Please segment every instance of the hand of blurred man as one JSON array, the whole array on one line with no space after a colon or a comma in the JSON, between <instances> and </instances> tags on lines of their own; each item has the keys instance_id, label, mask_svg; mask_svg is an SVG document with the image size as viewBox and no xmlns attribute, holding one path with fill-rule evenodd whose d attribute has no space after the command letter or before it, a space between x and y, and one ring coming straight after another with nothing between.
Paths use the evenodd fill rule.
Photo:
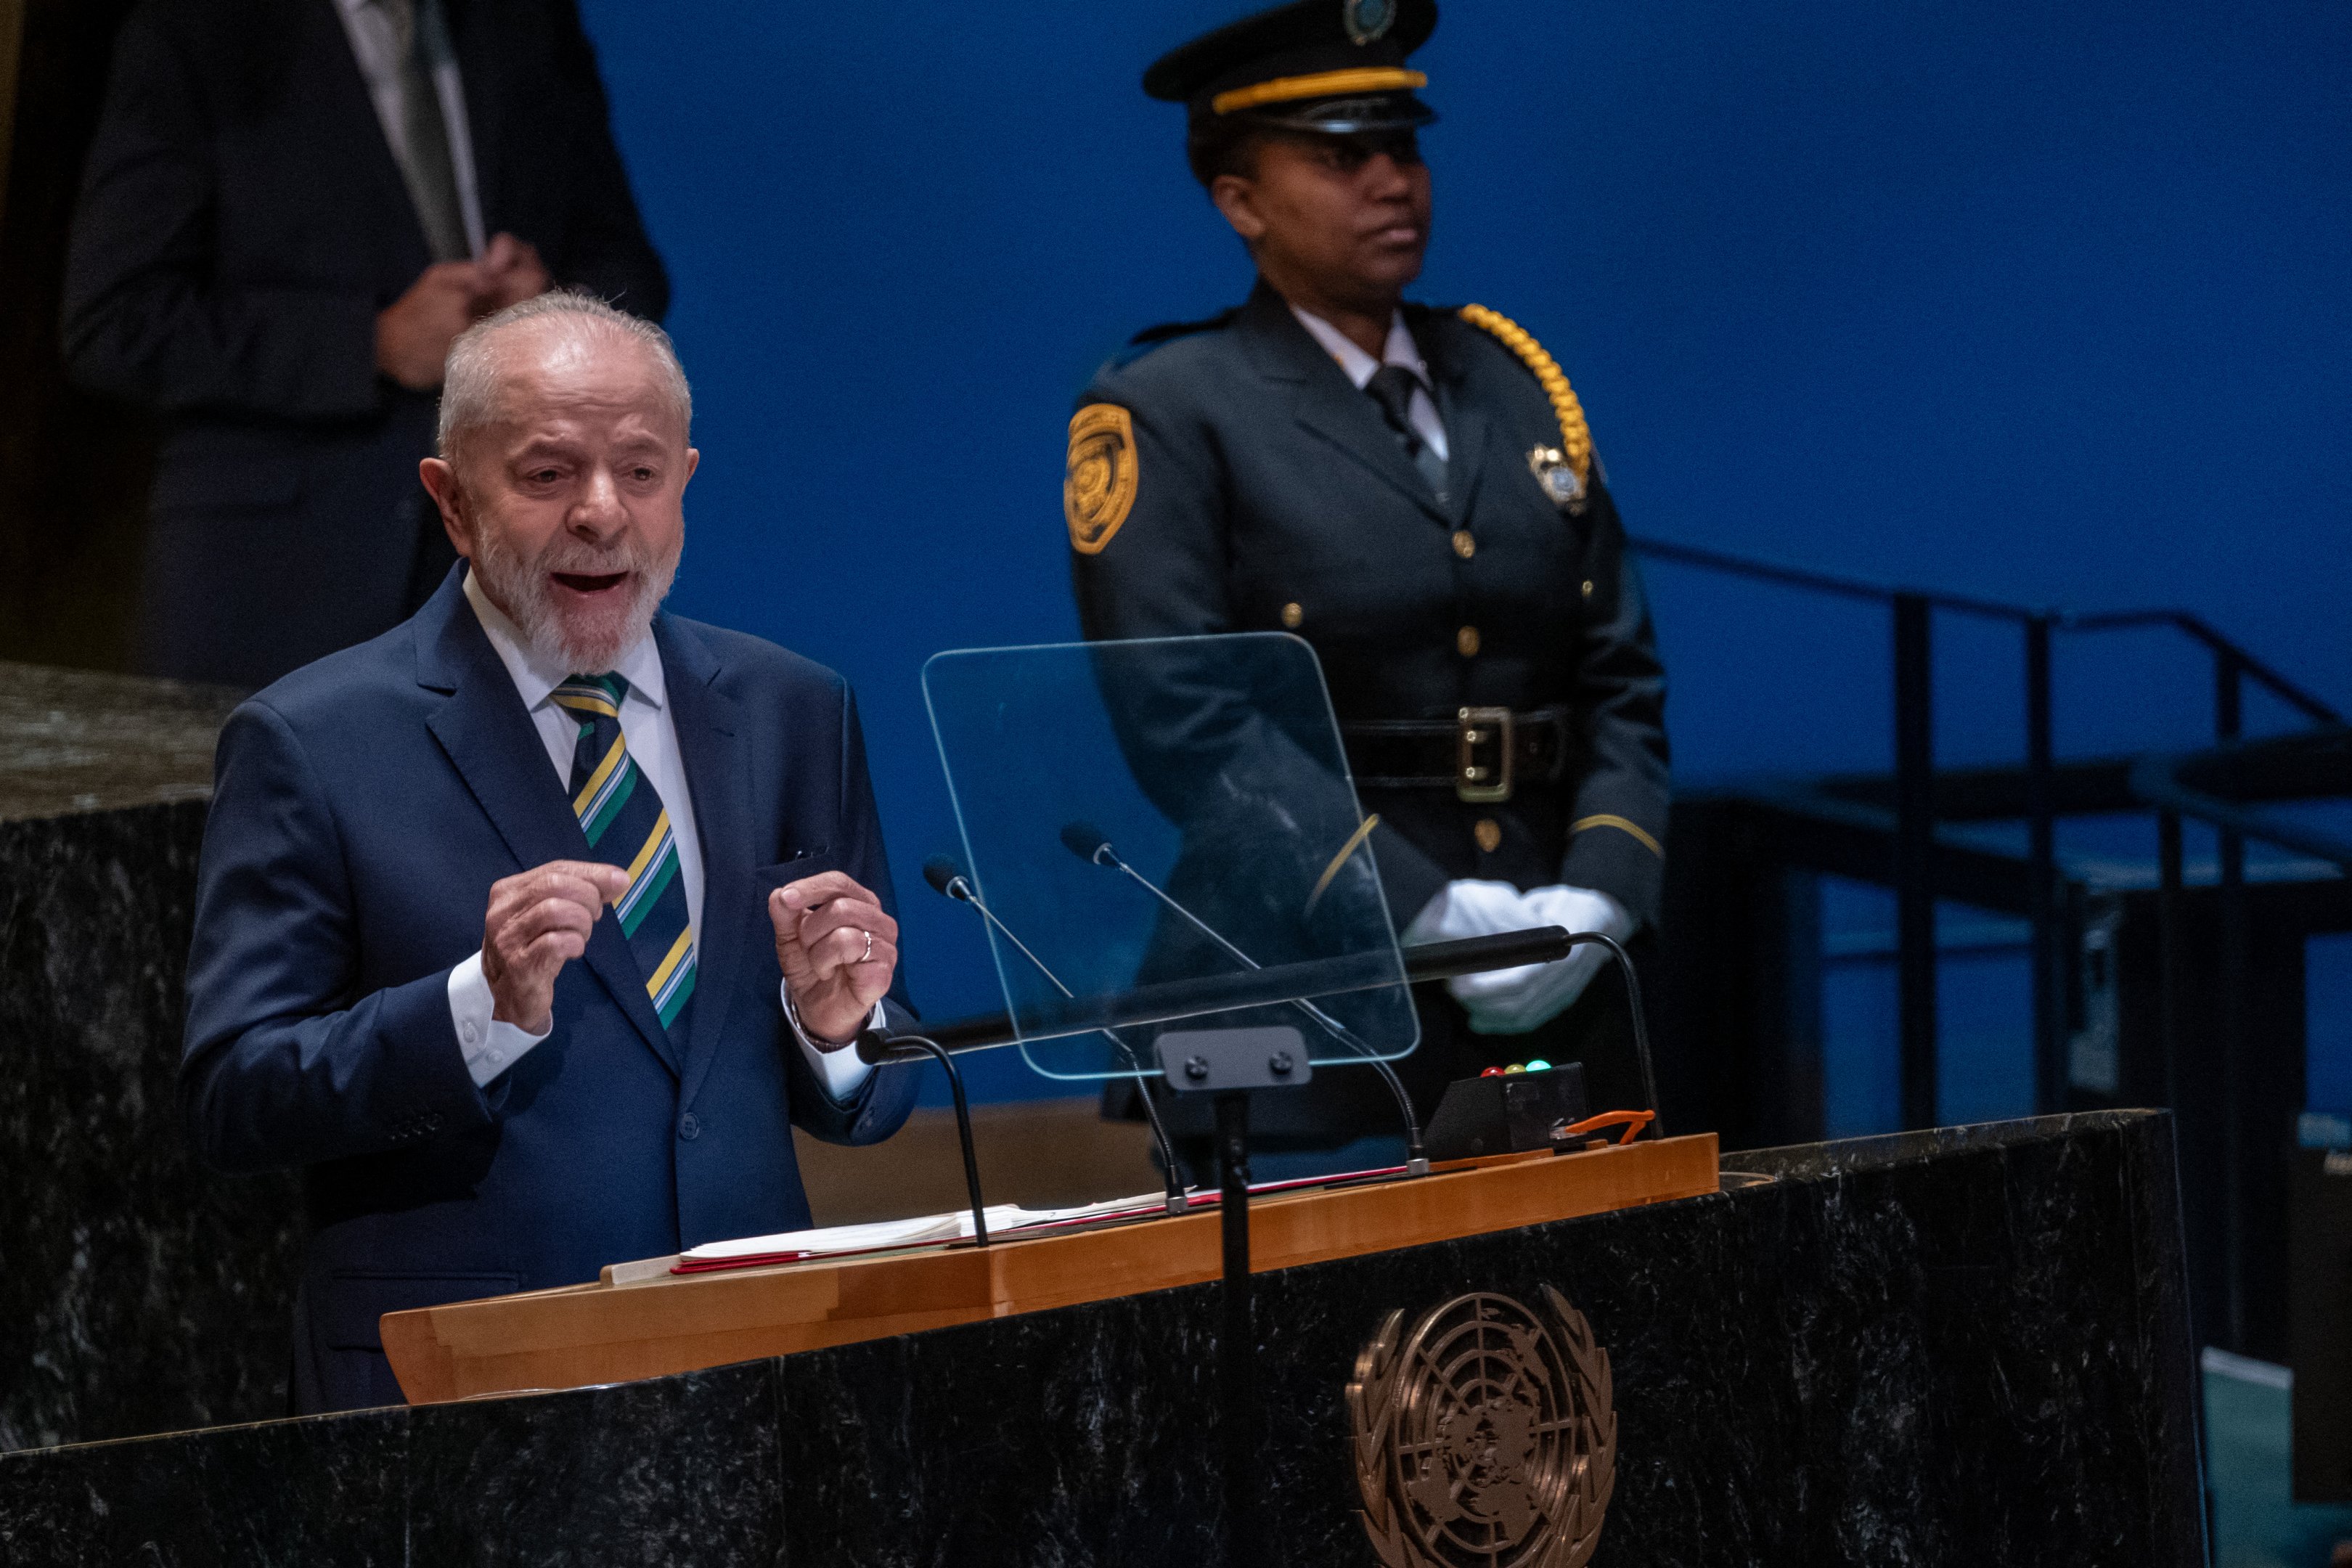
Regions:
<instances>
[{"instance_id":1,"label":"hand of blurred man","mask_svg":"<svg viewBox=\"0 0 2352 1568\"><path fill-rule=\"evenodd\" d=\"M544 293L551 285L551 278L534 246L503 230L493 237L476 263L480 274L481 300L477 310L485 315Z\"/></svg>"},{"instance_id":2,"label":"hand of blurred man","mask_svg":"<svg viewBox=\"0 0 2352 1568\"><path fill-rule=\"evenodd\" d=\"M448 351L456 337L497 305L486 305L485 284L478 262L470 259L444 262L428 267L399 299L377 315L375 364L384 374L409 390L430 391L441 384Z\"/></svg>"},{"instance_id":3,"label":"hand of blurred man","mask_svg":"<svg viewBox=\"0 0 2352 1568\"><path fill-rule=\"evenodd\" d=\"M628 891L628 873L620 867L596 862L554 861L493 883L484 929L481 970L494 999L492 1019L518 1026L531 1035L544 1035L551 1026L554 982L565 963L582 955L604 906Z\"/></svg>"},{"instance_id":4,"label":"hand of blurred man","mask_svg":"<svg viewBox=\"0 0 2352 1568\"><path fill-rule=\"evenodd\" d=\"M896 921L881 909L874 894L844 873L828 871L790 884L772 892L769 903L777 955L788 992L804 1030L819 1044L846 1042L863 1027L892 982L898 955Z\"/></svg>"}]
</instances>

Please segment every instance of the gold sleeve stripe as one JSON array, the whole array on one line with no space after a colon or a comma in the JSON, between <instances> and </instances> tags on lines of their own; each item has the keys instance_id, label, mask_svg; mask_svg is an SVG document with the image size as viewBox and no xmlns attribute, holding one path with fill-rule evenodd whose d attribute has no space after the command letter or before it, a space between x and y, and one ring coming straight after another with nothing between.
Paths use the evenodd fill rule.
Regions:
<instances>
[{"instance_id":1,"label":"gold sleeve stripe","mask_svg":"<svg viewBox=\"0 0 2352 1568\"><path fill-rule=\"evenodd\" d=\"M1346 863L1364 843L1381 820L1376 812L1368 816L1328 863L1319 878L1304 907L1304 914L1310 916L1330 884Z\"/></svg>"},{"instance_id":2,"label":"gold sleeve stripe","mask_svg":"<svg viewBox=\"0 0 2352 1568\"><path fill-rule=\"evenodd\" d=\"M1397 68L1355 68L1272 79L1217 94L1210 102L1213 112L1219 115L1267 103L1347 93L1422 89L1428 84L1426 73Z\"/></svg>"},{"instance_id":3,"label":"gold sleeve stripe","mask_svg":"<svg viewBox=\"0 0 2352 1568\"><path fill-rule=\"evenodd\" d=\"M1482 305L1469 304L1458 311L1462 320L1493 335L1522 361L1534 374L1551 404L1561 433L1561 450L1580 481L1589 481L1592 445L1586 419L1576 394L1555 361L1529 333L1505 316ZM1638 829L1618 818L1595 818L1595 822L1624 826L1648 840Z\"/></svg>"},{"instance_id":4,"label":"gold sleeve stripe","mask_svg":"<svg viewBox=\"0 0 2352 1568\"><path fill-rule=\"evenodd\" d=\"M1651 834L1629 819L1612 814L1601 814L1585 817L1573 823L1570 830L1570 837L1590 828L1614 827L1633 837L1654 854L1663 859L1664 854L1662 846Z\"/></svg>"}]
</instances>

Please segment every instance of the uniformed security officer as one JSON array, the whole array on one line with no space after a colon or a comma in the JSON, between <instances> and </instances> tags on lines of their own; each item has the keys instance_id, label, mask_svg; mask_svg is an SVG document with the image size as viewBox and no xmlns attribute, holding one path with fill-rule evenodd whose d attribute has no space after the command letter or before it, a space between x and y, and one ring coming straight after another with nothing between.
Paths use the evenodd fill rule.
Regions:
<instances>
[{"instance_id":1,"label":"uniformed security officer","mask_svg":"<svg viewBox=\"0 0 2352 1568\"><path fill-rule=\"evenodd\" d=\"M1431 184L1415 132L1436 117L1414 94L1428 79L1405 63L1436 26L1433 0L1302 0L1240 20L1170 52L1145 73L1147 93L1188 105L1190 164L1257 267L1247 302L1206 321L1151 328L1093 378L1070 425L1066 505L1078 608L1089 638L1125 638L1286 628L1310 642L1320 658L1360 793L1389 907L1409 942L1554 924L1627 937L1657 920L1669 798L1663 684L1649 615L1574 392L1537 341L1494 310L1404 302L1428 241ZM1639 1080L1623 1048L1622 985L1605 985L1613 1007L1567 1010L1607 960L1591 945L1561 962L1424 987L1422 1047L1401 1068L1425 1118L1447 1081L1507 1061L1585 1058L1599 1106L1640 1104ZM1397 1124L1372 1074L1336 1070L1252 1108L1258 1146L1324 1151Z\"/></svg>"}]
</instances>

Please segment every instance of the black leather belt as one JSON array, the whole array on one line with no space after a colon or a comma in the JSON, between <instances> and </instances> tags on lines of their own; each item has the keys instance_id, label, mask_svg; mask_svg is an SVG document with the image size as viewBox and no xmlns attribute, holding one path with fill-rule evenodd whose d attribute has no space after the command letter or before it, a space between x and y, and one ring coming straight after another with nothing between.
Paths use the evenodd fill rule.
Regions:
<instances>
[{"instance_id":1,"label":"black leather belt","mask_svg":"<svg viewBox=\"0 0 2352 1568\"><path fill-rule=\"evenodd\" d=\"M1551 709L1518 713L1504 708L1464 707L1453 721L1423 720L1349 721L1339 727L1358 788L1452 788L1465 803L1492 803L1508 800L1519 784L1558 781L1566 770L1570 747L1566 710Z\"/></svg>"}]
</instances>

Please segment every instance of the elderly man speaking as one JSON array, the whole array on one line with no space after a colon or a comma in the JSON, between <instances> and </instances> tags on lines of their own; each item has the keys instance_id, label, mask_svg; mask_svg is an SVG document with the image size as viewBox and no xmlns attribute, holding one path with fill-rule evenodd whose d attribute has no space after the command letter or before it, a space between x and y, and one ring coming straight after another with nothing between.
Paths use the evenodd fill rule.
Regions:
<instances>
[{"instance_id":1,"label":"elderly man speaking","mask_svg":"<svg viewBox=\"0 0 2352 1568\"><path fill-rule=\"evenodd\" d=\"M854 703L842 678L770 643L660 613L683 545L682 493L696 467L688 383L662 331L581 295L552 294L491 316L457 340L448 360L437 456L421 472L462 562L417 616L383 636L296 671L238 708L223 731L201 870L181 1093L187 1127L208 1159L233 1171L303 1166L311 1228L297 1308L294 1405L322 1411L400 1402L378 1339L383 1312L592 1279L604 1264L809 1224L790 1127L852 1144L887 1137L912 1105L913 1068L866 1069L843 1045L891 1007L898 955L883 847Z\"/></svg>"}]
</instances>

